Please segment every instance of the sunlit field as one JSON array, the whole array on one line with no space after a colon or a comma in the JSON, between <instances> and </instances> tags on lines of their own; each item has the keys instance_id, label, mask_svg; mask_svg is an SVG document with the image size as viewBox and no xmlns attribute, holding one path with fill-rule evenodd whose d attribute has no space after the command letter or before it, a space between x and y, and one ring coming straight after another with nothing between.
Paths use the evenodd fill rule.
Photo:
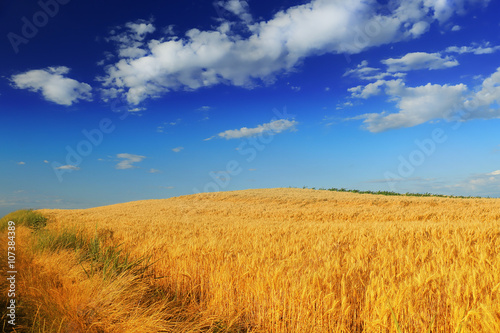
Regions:
<instances>
[{"instance_id":1,"label":"sunlit field","mask_svg":"<svg viewBox=\"0 0 500 333\"><path fill-rule=\"evenodd\" d=\"M36 332L361 332L500 332L500 199L459 199L428 197L388 196L299 189L264 189L184 196L169 199L141 201L83 210L39 210L48 219L45 227L35 229L19 228L18 243L22 246L23 266L20 270L20 296L23 301L24 330Z\"/></svg>"}]
</instances>

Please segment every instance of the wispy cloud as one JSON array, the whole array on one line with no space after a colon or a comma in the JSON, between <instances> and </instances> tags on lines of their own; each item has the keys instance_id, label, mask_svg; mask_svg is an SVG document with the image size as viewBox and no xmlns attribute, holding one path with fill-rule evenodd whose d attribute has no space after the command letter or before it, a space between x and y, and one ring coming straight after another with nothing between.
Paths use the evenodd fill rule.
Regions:
<instances>
[{"instance_id":1,"label":"wispy cloud","mask_svg":"<svg viewBox=\"0 0 500 333\"><path fill-rule=\"evenodd\" d=\"M148 173L161 173L161 170L156 169L152 168L149 170L148 169Z\"/></svg>"},{"instance_id":2,"label":"wispy cloud","mask_svg":"<svg viewBox=\"0 0 500 333\"><path fill-rule=\"evenodd\" d=\"M482 44L474 43L469 46L451 46L447 48L446 47L446 52L450 53L454 53L463 54L472 53L476 55L491 54L496 52L500 50L500 46L492 46L490 42L486 42Z\"/></svg>"},{"instance_id":3,"label":"wispy cloud","mask_svg":"<svg viewBox=\"0 0 500 333\"><path fill-rule=\"evenodd\" d=\"M172 151L176 153L177 153L183 150L185 148L183 147L175 147L177 148L173 148Z\"/></svg>"},{"instance_id":4,"label":"wispy cloud","mask_svg":"<svg viewBox=\"0 0 500 333\"><path fill-rule=\"evenodd\" d=\"M406 178L399 178L381 179L377 179L365 181L364 183L372 183L376 184L383 183L394 183L399 182L397 183L412 182L419 182L423 183L432 182L436 180L436 178L429 178L413 177L410 177Z\"/></svg>"},{"instance_id":5,"label":"wispy cloud","mask_svg":"<svg viewBox=\"0 0 500 333\"><path fill-rule=\"evenodd\" d=\"M80 170L80 167L78 167L74 165L64 165L57 167L54 169L63 170L70 170L75 171Z\"/></svg>"},{"instance_id":6,"label":"wispy cloud","mask_svg":"<svg viewBox=\"0 0 500 333\"><path fill-rule=\"evenodd\" d=\"M45 69L31 70L21 74L13 75L11 81L14 88L25 89L35 92L40 92L45 100L53 102L62 105L69 106L81 100L92 101L91 86L85 83L82 83L65 76L71 70L63 66L58 67L49 67Z\"/></svg>"},{"instance_id":7,"label":"wispy cloud","mask_svg":"<svg viewBox=\"0 0 500 333\"><path fill-rule=\"evenodd\" d=\"M241 0L224 0L226 1L221 1L217 2L217 4L226 10L234 15L235 15L243 21L249 23L252 21L252 17L250 13L249 12L249 7L247 1Z\"/></svg>"},{"instance_id":8,"label":"wispy cloud","mask_svg":"<svg viewBox=\"0 0 500 333\"><path fill-rule=\"evenodd\" d=\"M273 135L279 133L283 132L287 130L293 131L298 123L298 122L294 120L282 119L274 120L269 123L261 124L256 127L252 128L243 127L239 129L229 130L219 133L217 135L210 138L204 139L205 141L210 140L217 137L227 139L236 139L255 136L261 134L265 133Z\"/></svg>"},{"instance_id":9,"label":"wispy cloud","mask_svg":"<svg viewBox=\"0 0 500 333\"><path fill-rule=\"evenodd\" d=\"M458 66L459 64L457 60L449 56L444 57L439 53L413 52L414 53L409 53L399 59L395 58L391 58L380 61L384 64L388 66L388 72L396 72L416 70L423 69L431 70L444 69L452 67Z\"/></svg>"},{"instance_id":10,"label":"wispy cloud","mask_svg":"<svg viewBox=\"0 0 500 333\"><path fill-rule=\"evenodd\" d=\"M0 199L0 207L6 207L13 206L17 204L17 202L11 200L5 199Z\"/></svg>"},{"instance_id":11,"label":"wispy cloud","mask_svg":"<svg viewBox=\"0 0 500 333\"><path fill-rule=\"evenodd\" d=\"M197 111L208 111L214 109L210 106L202 106L198 108Z\"/></svg>"},{"instance_id":12,"label":"wispy cloud","mask_svg":"<svg viewBox=\"0 0 500 333\"><path fill-rule=\"evenodd\" d=\"M142 161L142 160L146 158L145 156L137 155L126 153L122 153L116 155L117 158L124 159L118 163L115 167L117 169L128 169L135 168L134 163L138 163Z\"/></svg>"},{"instance_id":13,"label":"wispy cloud","mask_svg":"<svg viewBox=\"0 0 500 333\"><path fill-rule=\"evenodd\" d=\"M451 190L455 192L463 193L468 195L493 196L498 196L498 189L500 185L500 170L495 170L497 171L483 173L473 174L457 182L449 184L445 184L439 187L439 189L443 190Z\"/></svg>"},{"instance_id":14,"label":"wispy cloud","mask_svg":"<svg viewBox=\"0 0 500 333\"><path fill-rule=\"evenodd\" d=\"M146 110L146 108L142 107L135 107L137 108L132 108L127 111L129 112L136 113L141 112Z\"/></svg>"},{"instance_id":15,"label":"wispy cloud","mask_svg":"<svg viewBox=\"0 0 500 333\"><path fill-rule=\"evenodd\" d=\"M383 71L379 68L371 67L368 65L368 61L364 60L355 68L350 69L345 72L343 76L350 76L359 78L363 80L368 80L368 81L372 80L393 79L402 78L406 76L406 73L394 72Z\"/></svg>"},{"instance_id":16,"label":"wispy cloud","mask_svg":"<svg viewBox=\"0 0 500 333\"><path fill-rule=\"evenodd\" d=\"M161 125L157 126L157 132L161 133L165 133L165 129L168 127L174 126L178 125L181 121L181 119L179 118L174 121L167 122L163 122Z\"/></svg>"},{"instance_id":17,"label":"wispy cloud","mask_svg":"<svg viewBox=\"0 0 500 333\"><path fill-rule=\"evenodd\" d=\"M19 165L23 165L27 164L23 161L21 161L16 163Z\"/></svg>"}]
</instances>

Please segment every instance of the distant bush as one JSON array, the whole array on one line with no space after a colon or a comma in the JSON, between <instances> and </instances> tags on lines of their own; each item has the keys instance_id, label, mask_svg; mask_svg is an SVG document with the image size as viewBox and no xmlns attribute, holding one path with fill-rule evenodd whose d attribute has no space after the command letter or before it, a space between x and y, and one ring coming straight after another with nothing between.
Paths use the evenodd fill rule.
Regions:
<instances>
[{"instance_id":1,"label":"distant bush","mask_svg":"<svg viewBox=\"0 0 500 333\"><path fill-rule=\"evenodd\" d=\"M481 198L485 197L471 196L457 196L449 195L435 194L427 192L425 193L413 193L409 192L405 193L401 193L392 191L364 191L355 189L337 188L331 188L327 189L323 188L318 189L321 190L325 190L339 192L346 192L364 194L384 195L389 196L405 196L426 197L430 197L453 198L461 198L466 199ZM308 186L303 186L302 189L308 189ZM313 187L311 189L315 190L317 188Z\"/></svg>"},{"instance_id":2,"label":"distant bush","mask_svg":"<svg viewBox=\"0 0 500 333\"><path fill-rule=\"evenodd\" d=\"M9 221L14 221L16 224L16 226L24 225L31 229L36 230L42 228L46 225L47 219L41 214L31 209L25 209L21 210L17 210L6 215L0 219L0 231L3 231L7 229Z\"/></svg>"}]
</instances>

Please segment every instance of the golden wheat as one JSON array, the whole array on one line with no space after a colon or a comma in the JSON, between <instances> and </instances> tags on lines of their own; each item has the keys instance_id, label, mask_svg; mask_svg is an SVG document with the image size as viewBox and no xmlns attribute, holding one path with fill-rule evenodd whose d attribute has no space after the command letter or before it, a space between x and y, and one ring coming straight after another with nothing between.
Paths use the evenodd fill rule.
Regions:
<instances>
[{"instance_id":1,"label":"golden wheat","mask_svg":"<svg viewBox=\"0 0 500 333\"><path fill-rule=\"evenodd\" d=\"M128 297L123 286L107 287L122 290L99 303L92 292L97 281L86 281L72 260L60 258L40 264L65 281L65 289L88 290L79 296L66 290L67 303L77 309L80 301L88 308L101 308L98 318L106 331L141 332L141 320L145 321L151 331L163 329L178 332L202 331L204 326L220 331L277 332L396 332L396 322L391 313L392 309L403 332L484 332L500 332L500 199L466 199L395 197L297 189L267 189L191 195L162 200L149 200L83 210L40 210L50 220L47 229L58 230L73 226L104 235L137 258L150 254L154 263L151 275L141 281L141 287L162 291L170 303L152 303L130 325L140 326L114 328L106 314L137 305L130 295L145 294L133 289ZM176 316L168 312L183 310L185 314Z\"/></svg>"}]
</instances>

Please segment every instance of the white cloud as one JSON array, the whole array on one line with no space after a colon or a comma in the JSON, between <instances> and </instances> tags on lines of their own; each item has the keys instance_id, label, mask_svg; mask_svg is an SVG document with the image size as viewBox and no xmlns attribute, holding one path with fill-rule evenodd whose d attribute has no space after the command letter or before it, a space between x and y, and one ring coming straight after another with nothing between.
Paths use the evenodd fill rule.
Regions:
<instances>
[{"instance_id":1,"label":"white cloud","mask_svg":"<svg viewBox=\"0 0 500 333\"><path fill-rule=\"evenodd\" d=\"M465 118L468 119L481 118L485 119L498 118L500 113L499 105L500 103L500 66L495 73L483 80L480 90L475 91L470 94L464 104L466 113Z\"/></svg>"},{"instance_id":2,"label":"white cloud","mask_svg":"<svg viewBox=\"0 0 500 333\"><path fill-rule=\"evenodd\" d=\"M140 21L138 22L130 22L126 24L126 26L131 32L135 33L135 38L138 40L143 40L146 34L155 32L155 27L153 26L152 21Z\"/></svg>"},{"instance_id":3,"label":"white cloud","mask_svg":"<svg viewBox=\"0 0 500 333\"><path fill-rule=\"evenodd\" d=\"M452 31L454 32L459 31L462 29L461 26L457 25L454 25L451 30Z\"/></svg>"},{"instance_id":4,"label":"white cloud","mask_svg":"<svg viewBox=\"0 0 500 333\"><path fill-rule=\"evenodd\" d=\"M387 78L401 78L406 76L406 73L382 72L379 68L369 67L368 63L365 59L355 68L346 71L343 76L351 76L359 78L365 80L381 80Z\"/></svg>"},{"instance_id":5,"label":"white cloud","mask_svg":"<svg viewBox=\"0 0 500 333\"><path fill-rule=\"evenodd\" d=\"M147 109L143 107L139 108L138 106L137 108L133 108L128 110L128 112L133 112L131 113L137 112L141 112Z\"/></svg>"},{"instance_id":6,"label":"white cloud","mask_svg":"<svg viewBox=\"0 0 500 333\"><path fill-rule=\"evenodd\" d=\"M66 77L64 76L71 70L63 66L58 67L50 67L45 69L35 70L31 70L21 74L13 75L11 79L13 87L41 93L45 100L53 102L62 105L70 106L80 100L92 101L91 86Z\"/></svg>"},{"instance_id":7,"label":"white cloud","mask_svg":"<svg viewBox=\"0 0 500 333\"><path fill-rule=\"evenodd\" d=\"M225 1L222 1L218 2L218 5L240 18L242 20L248 23L252 21L252 17L250 13L249 12L249 7L247 2L242 0L229 0Z\"/></svg>"},{"instance_id":8,"label":"white cloud","mask_svg":"<svg viewBox=\"0 0 500 333\"><path fill-rule=\"evenodd\" d=\"M368 66L368 61L364 60L354 69L351 69L346 71L344 75L345 76L351 75L356 76L360 78L366 77L368 75L373 74L371 73L380 71L380 69L371 67Z\"/></svg>"},{"instance_id":9,"label":"white cloud","mask_svg":"<svg viewBox=\"0 0 500 333\"><path fill-rule=\"evenodd\" d=\"M401 58L397 59L391 58L380 61L384 64L388 66L388 71L391 72L408 71L422 69L427 69L432 70L443 69L453 67L459 65L458 61L449 56L444 57L439 53L435 53L416 52L412 53L409 53Z\"/></svg>"},{"instance_id":10,"label":"white cloud","mask_svg":"<svg viewBox=\"0 0 500 333\"><path fill-rule=\"evenodd\" d=\"M417 37L425 33L429 30L430 26L430 25L428 22L424 21L420 21L416 23L415 23L409 31L412 36Z\"/></svg>"},{"instance_id":11,"label":"white cloud","mask_svg":"<svg viewBox=\"0 0 500 333\"><path fill-rule=\"evenodd\" d=\"M47 164L48 163L50 162L47 160L42 161Z\"/></svg>"},{"instance_id":12,"label":"white cloud","mask_svg":"<svg viewBox=\"0 0 500 333\"><path fill-rule=\"evenodd\" d=\"M16 163L19 165L23 165L27 164L23 161L21 161Z\"/></svg>"},{"instance_id":13,"label":"white cloud","mask_svg":"<svg viewBox=\"0 0 500 333\"><path fill-rule=\"evenodd\" d=\"M351 92L351 97L357 98L361 98L366 99L370 97L375 95L379 95L382 92L381 87L385 85L387 81L383 80L378 80L378 81L362 86L362 85L348 89L349 92Z\"/></svg>"},{"instance_id":14,"label":"white cloud","mask_svg":"<svg viewBox=\"0 0 500 333\"><path fill-rule=\"evenodd\" d=\"M497 71L483 81L480 90L471 90L465 84L449 85L430 84L414 87L406 87L405 83L401 80L378 81L367 85L351 88L352 97L367 98L373 95L382 93L382 87L384 93L388 96L390 101L394 101L399 111L395 113L382 112L364 114L350 119L363 119L367 129L372 132L380 132L392 129L415 126L436 119L443 119L449 121L455 120L464 121L474 119L487 119L500 118L500 66Z\"/></svg>"},{"instance_id":15,"label":"white cloud","mask_svg":"<svg viewBox=\"0 0 500 333\"><path fill-rule=\"evenodd\" d=\"M172 151L176 153L177 153L183 150L185 148L183 147L175 147L177 148L173 148Z\"/></svg>"},{"instance_id":16,"label":"white cloud","mask_svg":"<svg viewBox=\"0 0 500 333\"><path fill-rule=\"evenodd\" d=\"M259 84L272 82L277 74L293 70L306 58L327 53L355 54L372 47L419 37L428 30L429 24L436 20L444 22L455 13L465 13L465 5L485 2L477 0L446 1L442 0L391 1L391 11L382 15L383 9L377 1L354 0L350 1L312 0L310 2L280 11L267 21L234 23L221 18L219 26L212 30L191 29L183 36L172 36L165 34L157 39L146 40L146 36L153 28L144 28L140 39L134 34L115 34L112 40L118 43L117 54L119 59L112 65L105 67L105 75L99 78L108 97L126 95L128 102L134 105L172 90L191 90L221 84L250 87ZM223 3L224 8L240 16L248 13L245 1L230 0ZM136 33L127 23L126 27ZM142 22L147 25L152 22Z\"/></svg>"},{"instance_id":17,"label":"white cloud","mask_svg":"<svg viewBox=\"0 0 500 333\"><path fill-rule=\"evenodd\" d=\"M460 181L454 184L442 186L447 189L451 189L455 191L460 191L464 193L468 193L467 195L495 196L498 196L498 189L500 185L500 170L489 173L483 173L475 174L471 175Z\"/></svg>"},{"instance_id":18,"label":"white cloud","mask_svg":"<svg viewBox=\"0 0 500 333\"><path fill-rule=\"evenodd\" d=\"M351 101L347 101L341 104L339 104L336 106L336 110L341 110L345 108L354 106L354 105Z\"/></svg>"},{"instance_id":19,"label":"white cloud","mask_svg":"<svg viewBox=\"0 0 500 333\"><path fill-rule=\"evenodd\" d=\"M54 169L65 170L71 170L75 171L80 170L80 167L79 167L72 165L64 165L57 167Z\"/></svg>"},{"instance_id":20,"label":"white cloud","mask_svg":"<svg viewBox=\"0 0 500 333\"><path fill-rule=\"evenodd\" d=\"M364 119L364 123L367 129L372 132L380 132L392 129L415 126L424 123L433 119L451 119L463 105L464 99L464 94L467 90L466 86L462 84L451 86L446 85L428 84L424 86L412 87L406 87L402 80L379 81L377 88L385 87L385 93L389 96L391 101L396 101L399 112L395 113L368 113L354 118L359 119Z\"/></svg>"},{"instance_id":21,"label":"white cloud","mask_svg":"<svg viewBox=\"0 0 500 333\"><path fill-rule=\"evenodd\" d=\"M142 160L146 158L145 156L130 154L126 153L122 153L116 155L117 158L124 159L118 163L115 167L117 169L128 169L136 167L132 164L134 163L138 163L142 161Z\"/></svg>"},{"instance_id":22,"label":"white cloud","mask_svg":"<svg viewBox=\"0 0 500 333\"><path fill-rule=\"evenodd\" d=\"M254 136L265 133L270 134L275 134L280 133L287 130L295 130L295 126L299 123L296 120L279 119L258 126L254 128L250 128L244 127L240 129L230 130L225 131L217 134L218 137L228 139L235 139ZM210 138L205 140L212 139Z\"/></svg>"},{"instance_id":23,"label":"white cloud","mask_svg":"<svg viewBox=\"0 0 500 333\"><path fill-rule=\"evenodd\" d=\"M161 170L156 169L152 168L149 170L148 169L148 173L161 173Z\"/></svg>"},{"instance_id":24,"label":"white cloud","mask_svg":"<svg viewBox=\"0 0 500 333\"><path fill-rule=\"evenodd\" d=\"M500 46L492 46L490 42L486 42L481 45L476 43L474 43L470 46L460 46L462 47L455 46L451 46L447 48L446 48L445 52L452 53L464 54L468 53L472 53L476 55L491 54L496 52L500 50Z\"/></svg>"},{"instance_id":25,"label":"white cloud","mask_svg":"<svg viewBox=\"0 0 500 333\"><path fill-rule=\"evenodd\" d=\"M203 106L199 108L198 107L197 111L208 111L212 109L214 109L210 106Z\"/></svg>"},{"instance_id":26,"label":"white cloud","mask_svg":"<svg viewBox=\"0 0 500 333\"><path fill-rule=\"evenodd\" d=\"M118 46L118 57L123 58L136 59L144 56L148 53L144 48L144 41L147 35L153 33L156 29L153 24L153 20L145 21L147 20L139 20L135 22L129 22L124 25L124 27L117 27L112 30L109 37L105 40L116 43ZM99 63L102 65L114 58L108 54L106 54L104 59Z\"/></svg>"}]
</instances>

